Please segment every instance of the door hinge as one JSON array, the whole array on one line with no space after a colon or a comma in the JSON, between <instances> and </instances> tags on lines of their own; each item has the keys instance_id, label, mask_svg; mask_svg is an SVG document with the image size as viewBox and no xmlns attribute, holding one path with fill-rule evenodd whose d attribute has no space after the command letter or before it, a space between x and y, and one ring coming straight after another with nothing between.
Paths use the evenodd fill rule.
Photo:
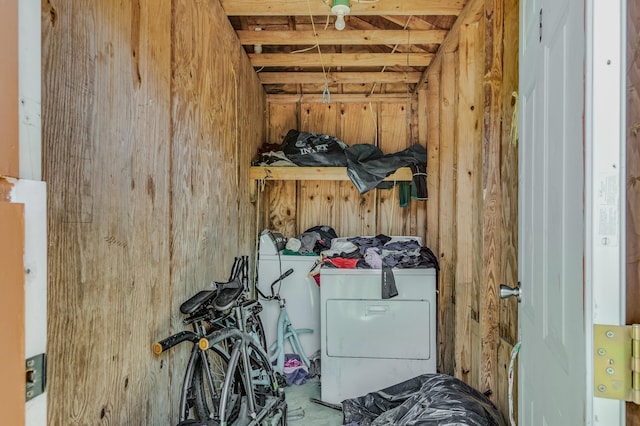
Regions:
<instances>
[{"instance_id":1,"label":"door hinge","mask_svg":"<svg viewBox=\"0 0 640 426\"><path fill-rule=\"evenodd\" d=\"M46 355L42 353L26 360L26 401L28 401L43 393L44 393L46 384Z\"/></svg>"},{"instance_id":2,"label":"door hinge","mask_svg":"<svg viewBox=\"0 0 640 426\"><path fill-rule=\"evenodd\" d=\"M640 405L640 324L621 326L600 325L596 324L594 328L594 395L598 397L628 401Z\"/></svg>"},{"instance_id":3,"label":"door hinge","mask_svg":"<svg viewBox=\"0 0 640 426\"><path fill-rule=\"evenodd\" d=\"M543 13L543 9L541 8L539 12L539 41L541 44L542 38L543 20L543 16L542 18Z\"/></svg>"}]
</instances>

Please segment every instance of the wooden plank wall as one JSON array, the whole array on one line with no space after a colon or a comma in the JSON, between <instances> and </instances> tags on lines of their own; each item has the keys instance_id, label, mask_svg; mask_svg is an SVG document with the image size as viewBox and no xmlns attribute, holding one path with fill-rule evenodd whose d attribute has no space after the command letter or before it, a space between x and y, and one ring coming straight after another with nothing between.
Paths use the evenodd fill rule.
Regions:
<instances>
[{"instance_id":1,"label":"wooden plank wall","mask_svg":"<svg viewBox=\"0 0 640 426\"><path fill-rule=\"evenodd\" d=\"M483 392L491 391L490 396L507 419L509 410L508 390L508 374L512 348L517 342L517 304L515 300L499 300L498 293L500 283L514 285L517 281L517 124L513 113L517 111L518 57L518 0L486 0L480 20L461 26L457 51L443 54L437 67L431 69L428 78L428 108L430 132L434 135L427 146L437 140L438 156L429 157L432 167L436 157L439 161L438 216L438 254L442 270L439 276L439 371L455 375Z\"/></svg>"},{"instance_id":2,"label":"wooden plank wall","mask_svg":"<svg viewBox=\"0 0 640 426\"><path fill-rule=\"evenodd\" d=\"M433 80L429 77L428 90L435 92L440 100L440 110L438 127L440 131L440 145L439 232L439 249L438 256L440 265L438 310L439 314L438 332L439 340L439 349L438 356L440 372L453 375L456 368L455 358L454 354L456 350L455 339L456 333L455 304L455 275L457 256L455 246L458 230L455 224L455 214L457 210L455 189L456 185L457 149L455 142L455 130L457 118L457 95L456 74L457 52L443 54L440 69L432 72L440 71L439 79L440 87L433 85ZM437 124L432 120L432 127Z\"/></svg>"},{"instance_id":3,"label":"wooden plank wall","mask_svg":"<svg viewBox=\"0 0 640 426\"><path fill-rule=\"evenodd\" d=\"M157 358L151 351L152 342L182 328L178 306L185 298L211 281L227 278L234 255L249 254L254 244L256 225L255 207L250 203L245 166L263 137L265 96L218 2L149 0L127 3L111 0L85 2L53 1L43 3L43 171L48 184L49 236L49 396L48 423L74 425L97 424L165 424L177 422L178 392L188 349L185 345Z\"/></svg>"},{"instance_id":4,"label":"wooden plank wall","mask_svg":"<svg viewBox=\"0 0 640 426\"><path fill-rule=\"evenodd\" d=\"M334 228L339 236L374 235L381 233L389 235L417 235L427 242L427 213L426 202L412 200L409 207L400 208L398 189L384 190L372 190L363 195L359 194L351 182L299 181L295 182L267 182L264 195L261 199L262 227L279 231L288 237L293 237L316 225L328 225ZM373 97L371 102L337 103L303 102L285 104L268 102L268 142L280 144L289 129L328 134L337 137L349 145L360 143L377 144L384 153L395 153L417 143L426 145L427 135L418 133L429 130L424 124L420 128L417 117L418 99L407 97L407 101L379 102Z\"/></svg>"},{"instance_id":5,"label":"wooden plank wall","mask_svg":"<svg viewBox=\"0 0 640 426\"><path fill-rule=\"evenodd\" d=\"M627 31L627 109L626 184L627 191L626 214L626 268L627 290L626 318L627 324L640 324L640 306L637 302L640 298L640 43L640 4L632 0L626 4L628 8ZM626 403L627 415L626 424L640 424L640 406L630 403Z\"/></svg>"}]
</instances>

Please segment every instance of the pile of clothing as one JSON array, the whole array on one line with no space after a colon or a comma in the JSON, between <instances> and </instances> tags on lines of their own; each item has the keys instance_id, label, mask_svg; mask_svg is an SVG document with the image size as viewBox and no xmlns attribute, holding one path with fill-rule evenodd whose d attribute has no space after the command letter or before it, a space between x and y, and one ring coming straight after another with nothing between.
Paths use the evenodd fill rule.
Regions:
<instances>
[{"instance_id":1,"label":"pile of clothing","mask_svg":"<svg viewBox=\"0 0 640 426\"><path fill-rule=\"evenodd\" d=\"M374 237L353 237L337 241L327 250L322 253L324 257L323 266L329 267L348 268L382 269L383 267L396 268L438 268L437 258L428 247L424 247L415 239L409 237L397 239L381 234Z\"/></svg>"},{"instance_id":2,"label":"pile of clothing","mask_svg":"<svg viewBox=\"0 0 640 426\"><path fill-rule=\"evenodd\" d=\"M333 240L337 238L337 235L334 229L325 225L320 225L308 229L301 234L293 238L287 240L283 254L288 255L318 255L323 251L330 247Z\"/></svg>"},{"instance_id":3,"label":"pile of clothing","mask_svg":"<svg viewBox=\"0 0 640 426\"><path fill-rule=\"evenodd\" d=\"M426 150L423 146L416 144L396 153L385 154L376 146L372 144L354 144L349 146L334 136L298 131L292 128L284 138L281 145L270 143L259 148L257 155L252 164L256 166L327 166L346 167L348 176L359 192L363 194L374 188L387 189L392 188L395 182L384 182L385 178L401 167L411 167L413 184L410 189L407 183L403 187L403 191L411 191L411 198L419 200L427 200L426 175Z\"/></svg>"}]
</instances>

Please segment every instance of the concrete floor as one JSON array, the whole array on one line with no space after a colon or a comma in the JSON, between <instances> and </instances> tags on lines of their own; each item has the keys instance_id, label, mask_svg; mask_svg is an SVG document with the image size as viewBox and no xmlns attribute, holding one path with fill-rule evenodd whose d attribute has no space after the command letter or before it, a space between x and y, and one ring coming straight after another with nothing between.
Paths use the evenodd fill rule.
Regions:
<instances>
[{"instance_id":1,"label":"concrete floor","mask_svg":"<svg viewBox=\"0 0 640 426\"><path fill-rule=\"evenodd\" d=\"M318 378L308 379L304 385L293 385L285 387L285 394L288 407L288 424L294 426L300 425L309 426L339 426L343 424L342 412L310 401L310 397L320 399L320 382Z\"/></svg>"}]
</instances>

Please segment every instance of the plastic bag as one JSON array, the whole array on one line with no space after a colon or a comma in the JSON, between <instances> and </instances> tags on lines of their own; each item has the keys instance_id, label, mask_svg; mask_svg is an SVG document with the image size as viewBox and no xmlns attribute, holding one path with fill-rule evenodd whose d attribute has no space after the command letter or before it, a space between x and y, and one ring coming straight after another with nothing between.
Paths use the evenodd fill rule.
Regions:
<instances>
[{"instance_id":1,"label":"plastic bag","mask_svg":"<svg viewBox=\"0 0 640 426\"><path fill-rule=\"evenodd\" d=\"M484 426L504 426L505 424L498 410L486 396L460 380L444 374L425 374L381 390L360 397L348 399L342 402L344 420L344 424L355 424L361 426L406 426L410 425L439 426L447 425Z\"/></svg>"},{"instance_id":2,"label":"plastic bag","mask_svg":"<svg viewBox=\"0 0 640 426\"><path fill-rule=\"evenodd\" d=\"M341 141L335 137L323 134L318 134L305 132L301 132L291 129L284 138L282 145L282 149L285 155L295 164L299 166L336 166L345 167L347 163L346 157L344 151L347 146Z\"/></svg>"},{"instance_id":3,"label":"plastic bag","mask_svg":"<svg viewBox=\"0 0 640 426\"><path fill-rule=\"evenodd\" d=\"M370 144L358 144L348 147L345 151L345 155L347 159L347 174L360 193L363 194L376 187L382 183L384 179L399 168L409 166L413 164L426 164L426 149L422 146L417 144L396 153L384 155L378 147Z\"/></svg>"}]
</instances>

